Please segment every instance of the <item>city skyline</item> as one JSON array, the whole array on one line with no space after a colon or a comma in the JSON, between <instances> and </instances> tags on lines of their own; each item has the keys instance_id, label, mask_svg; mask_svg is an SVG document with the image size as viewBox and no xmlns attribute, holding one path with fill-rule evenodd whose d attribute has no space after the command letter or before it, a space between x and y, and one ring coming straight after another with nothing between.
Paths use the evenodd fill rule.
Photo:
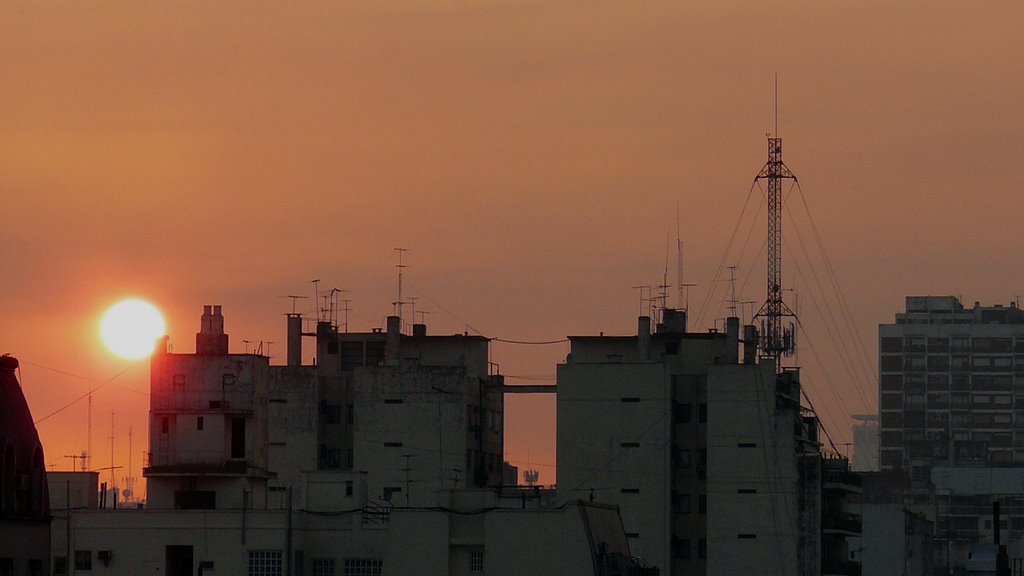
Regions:
<instances>
[{"instance_id":1,"label":"city skyline","mask_svg":"<svg viewBox=\"0 0 1024 576\"><path fill-rule=\"evenodd\" d=\"M876 325L891 321L907 294L959 294L968 303L1008 303L1024 290L1024 277L1008 261L1024 241L1010 232L1023 170L1019 158L1024 145L1022 42L1015 29L1023 10L1011 2L976 7L918 2L848 6L795 2L776 8L743 5L652 3L642 11L612 4L394 4L387 7L325 5L294 10L258 3L243 11L224 3L203 3L184 11L112 2L101 10L24 3L3 9L1 65L13 89L1 93L0 188L12 213L0 235L8 276L0 310L7 326L0 349L21 359L22 387L38 420L87 392L86 376L99 384L127 370L93 396L93 467L108 466L110 411L117 412L118 463L127 463L127 430L133 428L136 462L144 444L148 364L115 360L101 347L96 326L103 310L126 295L146 297L165 311L173 346L188 353L202 304L222 304L235 351L244 351L244 341L273 341L274 362L282 362L287 294L313 295L313 285L351 290L353 331L380 327L396 296L394 247L407 247L406 294L420 299L431 334L469 331L512 340L544 341L597 332L629 334L635 327L636 285L659 283L678 220L693 305L705 297L754 177L764 161L764 134L773 128L773 77L779 77L779 133L873 361ZM508 407L510 460L553 465L553 400ZM48 464L67 470L84 445L85 401L39 424ZM552 382L567 345L529 347L495 343L493 360L509 375ZM840 401L811 377L807 392L823 412L870 412L851 382L837 382ZM739 271L754 275L738 299L763 301L763 261ZM841 444L850 438L849 423L834 415L830 430ZM784 259L783 278L796 278Z\"/></svg>"}]
</instances>

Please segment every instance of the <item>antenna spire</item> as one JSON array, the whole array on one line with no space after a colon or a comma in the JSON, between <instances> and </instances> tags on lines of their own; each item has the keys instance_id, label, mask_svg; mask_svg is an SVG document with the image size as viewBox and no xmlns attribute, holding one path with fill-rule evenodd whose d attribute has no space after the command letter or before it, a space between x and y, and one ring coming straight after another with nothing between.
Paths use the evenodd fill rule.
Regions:
<instances>
[{"instance_id":1,"label":"antenna spire","mask_svg":"<svg viewBox=\"0 0 1024 576\"><path fill-rule=\"evenodd\" d=\"M768 160L754 180L767 180L768 218L767 295L766 300L755 317L762 317L762 334L760 345L763 355L775 359L777 369L780 356L793 354L795 346L793 325L783 329L782 316L796 316L783 301L781 264L782 256L782 207L783 197L781 181L785 179L798 180L783 162L782 153L782 139L777 136L777 74L775 87L776 137L768 136Z\"/></svg>"}]
</instances>

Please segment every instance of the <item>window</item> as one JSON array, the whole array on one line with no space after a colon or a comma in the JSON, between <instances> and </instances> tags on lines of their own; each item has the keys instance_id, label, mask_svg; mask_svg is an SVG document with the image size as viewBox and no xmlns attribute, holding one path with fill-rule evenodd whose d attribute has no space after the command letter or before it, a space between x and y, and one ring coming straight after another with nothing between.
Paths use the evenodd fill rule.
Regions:
<instances>
[{"instance_id":1,"label":"window","mask_svg":"<svg viewBox=\"0 0 1024 576\"><path fill-rule=\"evenodd\" d=\"M314 558L311 565L312 571L312 576L335 576L336 572L336 568L335 559L331 558Z\"/></svg>"},{"instance_id":2,"label":"window","mask_svg":"<svg viewBox=\"0 0 1024 576\"><path fill-rule=\"evenodd\" d=\"M231 385L235 384L236 380L235 374L223 374L222 379L222 385Z\"/></svg>"},{"instance_id":3,"label":"window","mask_svg":"<svg viewBox=\"0 0 1024 576\"><path fill-rule=\"evenodd\" d=\"M341 424L341 409L340 405L335 405L325 404L321 406L321 412L323 419L326 424Z\"/></svg>"},{"instance_id":4,"label":"window","mask_svg":"<svg viewBox=\"0 0 1024 576\"><path fill-rule=\"evenodd\" d=\"M169 418L164 416L161 420L161 433L164 434L168 434L169 432Z\"/></svg>"},{"instance_id":5,"label":"window","mask_svg":"<svg viewBox=\"0 0 1024 576\"><path fill-rule=\"evenodd\" d=\"M691 498L689 494L673 494L676 510L680 514L689 514L691 511Z\"/></svg>"},{"instance_id":6,"label":"window","mask_svg":"<svg viewBox=\"0 0 1024 576\"><path fill-rule=\"evenodd\" d=\"M354 489L354 485L353 481L350 480L345 482L345 495L348 496L352 496L353 494Z\"/></svg>"},{"instance_id":7,"label":"window","mask_svg":"<svg viewBox=\"0 0 1024 576\"><path fill-rule=\"evenodd\" d=\"M699 494L698 513L701 514L706 514L707 508L707 498L706 494Z\"/></svg>"},{"instance_id":8,"label":"window","mask_svg":"<svg viewBox=\"0 0 1024 576\"><path fill-rule=\"evenodd\" d=\"M624 494L637 494L641 491L637 488L623 488L619 491Z\"/></svg>"},{"instance_id":9,"label":"window","mask_svg":"<svg viewBox=\"0 0 1024 576\"><path fill-rule=\"evenodd\" d=\"M706 546L706 539L699 539L698 542L698 559L706 559L707 555Z\"/></svg>"},{"instance_id":10,"label":"window","mask_svg":"<svg viewBox=\"0 0 1024 576\"><path fill-rule=\"evenodd\" d=\"M637 442L622 442L621 444L620 442L620 447L625 448L637 448L641 445Z\"/></svg>"},{"instance_id":11,"label":"window","mask_svg":"<svg viewBox=\"0 0 1024 576\"><path fill-rule=\"evenodd\" d=\"M746 533L741 533L737 535L738 540L739 539L756 539L758 535L754 534Z\"/></svg>"},{"instance_id":12,"label":"window","mask_svg":"<svg viewBox=\"0 0 1024 576\"><path fill-rule=\"evenodd\" d=\"M74 571L92 571L92 554L91 550L74 550Z\"/></svg>"},{"instance_id":13,"label":"window","mask_svg":"<svg viewBox=\"0 0 1024 576\"><path fill-rule=\"evenodd\" d=\"M204 417L202 416L198 416L196 420L196 428L199 432L204 430Z\"/></svg>"},{"instance_id":14,"label":"window","mask_svg":"<svg viewBox=\"0 0 1024 576\"><path fill-rule=\"evenodd\" d=\"M63 576L68 573L67 560L67 556L55 556L54 559L54 574L57 576Z\"/></svg>"},{"instance_id":15,"label":"window","mask_svg":"<svg viewBox=\"0 0 1024 576\"><path fill-rule=\"evenodd\" d=\"M385 404L403 404L404 400L400 398L386 398L384 401Z\"/></svg>"},{"instance_id":16,"label":"window","mask_svg":"<svg viewBox=\"0 0 1024 576\"><path fill-rule=\"evenodd\" d=\"M755 443L747 442L745 443L737 443L737 447L740 448L756 448L757 444Z\"/></svg>"},{"instance_id":17,"label":"window","mask_svg":"<svg viewBox=\"0 0 1024 576\"><path fill-rule=\"evenodd\" d=\"M471 551L469 559L469 569L471 573L483 573L484 569L484 553L481 551Z\"/></svg>"},{"instance_id":18,"label":"window","mask_svg":"<svg viewBox=\"0 0 1024 576\"><path fill-rule=\"evenodd\" d=\"M680 559L687 560L691 558L691 541L688 539L675 539L673 543L673 551L675 558Z\"/></svg>"},{"instance_id":19,"label":"window","mask_svg":"<svg viewBox=\"0 0 1024 576\"><path fill-rule=\"evenodd\" d=\"M383 447L389 448L393 448L400 447L404 446L402 442L385 442Z\"/></svg>"},{"instance_id":20,"label":"window","mask_svg":"<svg viewBox=\"0 0 1024 576\"><path fill-rule=\"evenodd\" d=\"M283 572L282 551L248 551L248 576L282 576Z\"/></svg>"},{"instance_id":21,"label":"window","mask_svg":"<svg viewBox=\"0 0 1024 576\"><path fill-rule=\"evenodd\" d=\"M691 465L691 450L685 449L673 448L673 455L674 465L678 468L689 469Z\"/></svg>"},{"instance_id":22,"label":"window","mask_svg":"<svg viewBox=\"0 0 1024 576\"><path fill-rule=\"evenodd\" d=\"M381 576L383 560L379 559L345 559L343 565L343 576Z\"/></svg>"},{"instance_id":23,"label":"window","mask_svg":"<svg viewBox=\"0 0 1024 576\"><path fill-rule=\"evenodd\" d=\"M756 494L757 490L756 489L748 488L741 488L736 491L740 494Z\"/></svg>"},{"instance_id":24,"label":"window","mask_svg":"<svg viewBox=\"0 0 1024 576\"><path fill-rule=\"evenodd\" d=\"M707 404L701 403L698 408L698 419L699 423L707 423Z\"/></svg>"},{"instance_id":25,"label":"window","mask_svg":"<svg viewBox=\"0 0 1024 576\"><path fill-rule=\"evenodd\" d=\"M690 423L692 419L692 405L688 403L676 403L673 412L676 423Z\"/></svg>"},{"instance_id":26,"label":"window","mask_svg":"<svg viewBox=\"0 0 1024 576\"><path fill-rule=\"evenodd\" d=\"M639 403L640 399L636 397L624 397L620 399L622 403Z\"/></svg>"}]
</instances>

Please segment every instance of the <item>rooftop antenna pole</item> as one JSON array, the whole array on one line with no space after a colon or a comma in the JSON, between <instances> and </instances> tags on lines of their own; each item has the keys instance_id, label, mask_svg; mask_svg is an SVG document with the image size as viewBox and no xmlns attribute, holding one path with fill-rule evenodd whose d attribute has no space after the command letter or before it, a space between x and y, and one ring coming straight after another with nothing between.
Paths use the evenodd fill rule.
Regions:
<instances>
[{"instance_id":1,"label":"rooftop antenna pole","mask_svg":"<svg viewBox=\"0 0 1024 576\"><path fill-rule=\"evenodd\" d=\"M344 332L348 334L349 328L349 313L351 309L350 305L353 300L345 298L345 295L351 291L344 289L340 289L341 297L341 301L342 307L341 309L344 314Z\"/></svg>"},{"instance_id":2,"label":"rooftop antenna pole","mask_svg":"<svg viewBox=\"0 0 1024 576\"><path fill-rule=\"evenodd\" d=\"M315 279L310 282L314 284L315 299L314 304L316 311L316 317L318 323L320 320L320 312L319 307L320 303L319 290L319 285L320 279Z\"/></svg>"},{"instance_id":3,"label":"rooftop antenna pole","mask_svg":"<svg viewBox=\"0 0 1024 576\"><path fill-rule=\"evenodd\" d=\"M755 317L762 317L762 328L761 349L763 356L775 359L776 370L779 366L779 359L783 354L790 355L794 349L793 327L782 328L782 316L795 316L783 300L781 267L782 253L782 205L783 197L781 181L785 179L797 180L795 175L784 164L782 156L782 140L778 135L777 121L778 115L777 80L776 74L775 91L775 136L768 135L768 160L754 180L767 180L768 216L767 293L765 302Z\"/></svg>"},{"instance_id":4,"label":"rooftop antenna pole","mask_svg":"<svg viewBox=\"0 0 1024 576\"><path fill-rule=\"evenodd\" d=\"M397 300L395 303L395 311L400 321L398 326L402 326L402 307L404 303L402 299L403 269L408 265L403 265L403 255L409 252L409 250L402 248L394 248L398 255L398 263L396 267L398 270L398 295Z\"/></svg>"},{"instance_id":5,"label":"rooftop antenna pole","mask_svg":"<svg viewBox=\"0 0 1024 576\"><path fill-rule=\"evenodd\" d=\"M637 286L632 286L632 289L639 290L639 315L644 317L645 313L645 302L649 302L650 300L649 296L645 298L645 289L649 293L652 287L648 285L639 285Z\"/></svg>"},{"instance_id":6,"label":"rooftop antenna pole","mask_svg":"<svg viewBox=\"0 0 1024 576\"><path fill-rule=\"evenodd\" d=\"M737 317L737 305L738 301L736 297L736 274L737 266L733 265L728 267L730 271L730 297L729 301L730 305L729 307L732 317Z\"/></svg>"}]
</instances>

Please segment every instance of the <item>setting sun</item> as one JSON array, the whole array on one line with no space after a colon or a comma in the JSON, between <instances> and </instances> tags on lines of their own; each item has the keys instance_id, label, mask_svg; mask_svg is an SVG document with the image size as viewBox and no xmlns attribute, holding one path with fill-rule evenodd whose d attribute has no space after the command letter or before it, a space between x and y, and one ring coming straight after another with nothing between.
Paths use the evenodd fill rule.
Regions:
<instances>
[{"instance_id":1,"label":"setting sun","mask_svg":"<svg viewBox=\"0 0 1024 576\"><path fill-rule=\"evenodd\" d=\"M140 359L152 353L157 339L166 334L166 326L163 316L157 308L148 302L138 299L129 299L112 306L104 315L100 324L100 331L103 342L114 354L126 359Z\"/></svg>"}]
</instances>

